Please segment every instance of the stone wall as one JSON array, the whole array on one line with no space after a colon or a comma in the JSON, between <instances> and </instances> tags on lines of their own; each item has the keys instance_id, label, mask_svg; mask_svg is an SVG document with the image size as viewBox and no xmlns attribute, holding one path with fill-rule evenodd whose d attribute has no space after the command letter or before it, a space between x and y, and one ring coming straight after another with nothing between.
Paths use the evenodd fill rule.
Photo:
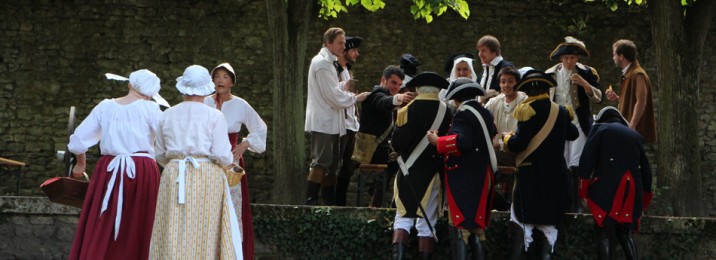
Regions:
<instances>
[{"instance_id":1,"label":"stone wall","mask_svg":"<svg viewBox=\"0 0 716 260\"><path fill-rule=\"evenodd\" d=\"M228 60L237 71L237 85L233 92L249 101L270 127L272 120L271 89L267 87L271 79L270 37L267 30L265 2L260 1L226 0L192 1L105 0L95 1L28 1L0 3L0 33L3 37L0 48L0 156L29 163L21 182L21 195L39 195L38 184L63 170L54 158L55 150L64 150L68 138L66 132L68 106L77 106L78 119L83 119L100 100L126 94L124 84L103 79L103 73L110 72L125 75L136 69L149 68L163 80L162 94L171 103L178 103L181 97L174 87L175 80L189 64L199 64L209 68ZM349 34L364 37L364 43L354 73L366 90L379 82L380 73L386 65L395 63L402 53L413 53L424 65L419 69L442 72L446 57L456 53L475 53L475 41L484 34L493 34L501 40L504 57L518 65L546 69L555 62L548 60L548 54L567 35L573 35L586 42L593 57L582 61L600 70L602 86L617 85L620 71L611 62L611 43L618 38L633 38L639 48L641 62L651 74L655 74L649 16L644 8L623 7L612 13L600 3L555 0L499 1L478 0L472 4L471 17L466 20L449 11L429 24L413 20L407 1L391 1L383 10L373 13L354 7L334 20L315 19L310 30L310 41L306 53L309 60L321 46L321 34L329 26L342 26ZM716 215L716 192L713 169L716 164L716 136L715 77L712 73L716 59L713 46L707 44L704 51L701 90L700 120L704 181L710 215ZM272 141L269 137L267 152L261 155L249 154L247 160L252 202L269 203L273 177L271 164ZM6 177L0 184L0 194L14 194L14 178ZM90 150L90 163L98 159L98 151ZM716 26L708 36L711 43L716 37ZM295 85L306 88L304 82Z\"/></svg>"}]
</instances>

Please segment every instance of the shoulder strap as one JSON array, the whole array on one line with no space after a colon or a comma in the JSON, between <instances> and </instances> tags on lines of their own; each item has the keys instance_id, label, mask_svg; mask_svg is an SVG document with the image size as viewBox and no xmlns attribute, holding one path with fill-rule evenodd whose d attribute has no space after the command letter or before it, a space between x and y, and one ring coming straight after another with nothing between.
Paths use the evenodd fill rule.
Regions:
<instances>
[{"instance_id":1,"label":"shoulder strap","mask_svg":"<svg viewBox=\"0 0 716 260\"><path fill-rule=\"evenodd\" d=\"M408 170L414 163L420 155L425 149L429 143L427 139L427 134L425 134L421 140L415 148L410 155L407 160L403 160L402 156L399 156L397 160L403 175L408 176ZM438 129L444 118L446 109L446 105L444 102L438 101L439 106L437 115L432 124L430 130L434 129Z\"/></svg>"},{"instance_id":2,"label":"shoulder strap","mask_svg":"<svg viewBox=\"0 0 716 260\"><path fill-rule=\"evenodd\" d=\"M532 139L529 143L527 149L517 154L516 159L516 166L519 167L522 163L530 154L536 150L539 145L543 142L554 127L559 110L559 105L553 102L552 101L551 106L550 113L544 125L536 135Z\"/></svg>"},{"instance_id":3,"label":"shoulder strap","mask_svg":"<svg viewBox=\"0 0 716 260\"><path fill-rule=\"evenodd\" d=\"M377 143L379 144L384 140L387 138L387 137L392 131L394 127L394 123L392 120L391 123L389 126L379 138L378 136Z\"/></svg>"},{"instance_id":4,"label":"shoulder strap","mask_svg":"<svg viewBox=\"0 0 716 260\"><path fill-rule=\"evenodd\" d=\"M482 117L477 110L469 106L462 106L461 105L460 110L468 110L474 114L477 118L479 121L483 131L487 146L488 152L490 157L490 161L493 173L497 168L496 155L494 149L492 145L492 140L489 136L487 128L483 118Z\"/></svg>"}]
</instances>

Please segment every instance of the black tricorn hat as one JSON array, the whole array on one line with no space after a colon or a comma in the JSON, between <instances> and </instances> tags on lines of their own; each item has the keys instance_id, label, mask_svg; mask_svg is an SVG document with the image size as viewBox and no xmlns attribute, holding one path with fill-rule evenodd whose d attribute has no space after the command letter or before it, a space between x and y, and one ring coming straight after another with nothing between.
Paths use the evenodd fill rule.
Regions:
<instances>
[{"instance_id":1,"label":"black tricorn hat","mask_svg":"<svg viewBox=\"0 0 716 260\"><path fill-rule=\"evenodd\" d=\"M358 37L355 37L349 36L347 37L346 38L345 51L347 51L350 49L355 48L359 48L362 42L362 38Z\"/></svg>"},{"instance_id":2,"label":"black tricorn hat","mask_svg":"<svg viewBox=\"0 0 716 260\"><path fill-rule=\"evenodd\" d=\"M551 76L547 74L542 71L533 69L525 72L518 83L516 83L515 90L520 91L525 91L531 89L548 89L557 85L557 82Z\"/></svg>"},{"instance_id":3,"label":"black tricorn hat","mask_svg":"<svg viewBox=\"0 0 716 260\"><path fill-rule=\"evenodd\" d=\"M615 108L612 106L607 106L600 110L595 119L596 124L597 123L603 123L610 122L614 119L618 119L619 122L626 126L628 126L628 124L626 120L622 115L619 110Z\"/></svg>"},{"instance_id":4,"label":"black tricorn hat","mask_svg":"<svg viewBox=\"0 0 716 260\"><path fill-rule=\"evenodd\" d=\"M473 98L477 96L481 96L485 95L485 91L483 87L480 86L480 84L468 78L460 77L452 82L449 86L446 93L445 98L447 100L455 99L466 96Z\"/></svg>"},{"instance_id":5,"label":"black tricorn hat","mask_svg":"<svg viewBox=\"0 0 716 260\"><path fill-rule=\"evenodd\" d=\"M446 89L449 85L449 82L444 78L438 74L433 72L422 72L416 76L405 85L409 88L415 87L430 86L442 89Z\"/></svg>"},{"instance_id":6,"label":"black tricorn hat","mask_svg":"<svg viewBox=\"0 0 716 260\"><path fill-rule=\"evenodd\" d=\"M560 55L575 55L579 56L590 57L590 55L584 43L571 36L567 36L564 43L559 44L555 49L550 55L551 60L559 59Z\"/></svg>"},{"instance_id":7,"label":"black tricorn hat","mask_svg":"<svg viewBox=\"0 0 716 260\"><path fill-rule=\"evenodd\" d=\"M449 77L452 71L454 65L454 61L459 58L466 57L464 58L469 58L474 60L475 58L474 54L470 53L462 53L464 54L459 54L451 55L446 61L444 67L444 71L448 78Z\"/></svg>"}]
</instances>

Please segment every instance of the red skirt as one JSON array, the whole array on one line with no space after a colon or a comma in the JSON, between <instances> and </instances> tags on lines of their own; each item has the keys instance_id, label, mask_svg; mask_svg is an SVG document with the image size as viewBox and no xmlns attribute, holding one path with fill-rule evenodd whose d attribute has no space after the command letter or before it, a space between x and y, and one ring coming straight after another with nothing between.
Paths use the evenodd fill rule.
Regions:
<instances>
[{"instance_id":1,"label":"red skirt","mask_svg":"<svg viewBox=\"0 0 716 260\"><path fill-rule=\"evenodd\" d=\"M121 226L115 242L114 237L114 224L117 211L117 201L119 192L120 180L118 176L106 211L100 215L102 201L112 174L106 170L114 156L104 155L98 161L91 179L83 205L69 259L148 259L149 250L159 186L161 176L156 163L153 159L144 157L132 157L136 167L135 179L131 179L124 172L118 173L124 181Z\"/></svg>"},{"instance_id":2,"label":"red skirt","mask_svg":"<svg viewBox=\"0 0 716 260\"><path fill-rule=\"evenodd\" d=\"M241 203L242 201L241 210L241 227L243 236L242 243L242 247L244 259L254 259L254 235L252 219L252 214L250 204L249 192L247 180L247 176L243 174L241 181ZM229 137L233 151L238 141L239 133L229 133ZM244 161L242 156L238 165L245 169Z\"/></svg>"}]
</instances>

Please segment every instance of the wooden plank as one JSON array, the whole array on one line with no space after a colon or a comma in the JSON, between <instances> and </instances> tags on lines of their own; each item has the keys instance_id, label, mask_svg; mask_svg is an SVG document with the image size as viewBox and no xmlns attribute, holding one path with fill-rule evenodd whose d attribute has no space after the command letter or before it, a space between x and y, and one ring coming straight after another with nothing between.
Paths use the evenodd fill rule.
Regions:
<instances>
[{"instance_id":1,"label":"wooden plank","mask_svg":"<svg viewBox=\"0 0 716 260\"><path fill-rule=\"evenodd\" d=\"M4 165L13 166L19 166L21 167L26 165L26 163L9 159L0 157L0 164Z\"/></svg>"}]
</instances>

